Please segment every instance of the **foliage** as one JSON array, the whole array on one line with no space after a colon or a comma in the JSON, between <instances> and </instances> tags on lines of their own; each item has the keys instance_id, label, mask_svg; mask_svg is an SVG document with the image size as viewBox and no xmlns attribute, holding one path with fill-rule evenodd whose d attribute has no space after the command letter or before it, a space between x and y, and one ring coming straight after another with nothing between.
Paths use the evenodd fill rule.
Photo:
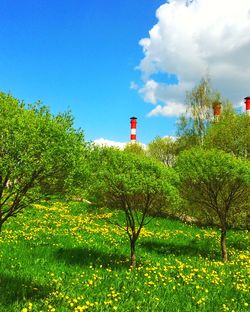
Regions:
<instances>
[{"instance_id":1,"label":"foliage","mask_svg":"<svg viewBox=\"0 0 250 312\"><path fill-rule=\"evenodd\" d=\"M250 157L250 124L248 118L245 114L240 115L233 112L227 111L221 114L220 118L218 123L212 124L209 128L204 142L204 146L209 149L216 148L232 154L238 157Z\"/></svg>"},{"instance_id":2,"label":"foliage","mask_svg":"<svg viewBox=\"0 0 250 312\"><path fill-rule=\"evenodd\" d=\"M147 216L153 212L168 208L170 204L176 202L178 198L178 194L175 186L177 179L175 172L149 159L138 157L130 153L122 152L118 150L107 148L97 149L91 158L94 171L98 163L98 170L93 173L95 182L91 186L92 197L91 201L113 208L124 210L125 220L123 224L116 223L118 226L125 229L130 241L131 251L131 265L135 267L135 244L144 225L148 224Z\"/></svg>"},{"instance_id":3,"label":"foliage","mask_svg":"<svg viewBox=\"0 0 250 312\"><path fill-rule=\"evenodd\" d=\"M70 191L74 182L76 172L80 167L80 161L83 148L83 136L82 132L72 129L73 121L71 114L61 114L54 116L49 112L48 108L39 104L27 106L23 103L9 95L0 92L0 133L1 137L0 144L0 230L3 223L10 217L15 216L23 209L27 207L33 202L45 196L57 193L63 194Z\"/></svg>"},{"instance_id":4,"label":"foliage","mask_svg":"<svg viewBox=\"0 0 250 312\"><path fill-rule=\"evenodd\" d=\"M180 137L182 137L181 146L188 147L196 145L203 145L203 141L206 134L207 128L213 119L213 114L212 109L214 101L221 101L219 92L212 89L209 77L204 77L197 86L194 87L191 91L186 93L186 101L188 117L183 115L179 118L177 134ZM226 100L222 105L228 106L228 102Z\"/></svg>"},{"instance_id":5,"label":"foliage","mask_svg":"<svg viewBox=\"0 0 250 312\"><path fill-rule=\"evenodd\" d=\"M142 230L137 248L141 258L136 269L129 270L129 262L127 240L125 232L107 221L116 218L123 221L123 213L119 211L100 209L80 203L42 202L27 210L17 218L12 218L3 229L0 239L0 293L0 312L47 311L52 312L111 311L132 312L136 311L157 312L165 311L172 312L238 311L245 312L249 311L249 281L248 272L250 255L249 246L249 233L245 231L229 231L228 236L229 251L231 261L227 264L222 263L216 248L219 232L210 228L202 229L171 220L157 218Z\"/></svg>"},{"instance_id":6,"label":"foliage","mask_svg":"<svg viewBox=\"0 0 250 312\"><path fill-rule=\"evenodd\" d=\"M193 88L190 92L187 92L186 98L187 110L191 116L189 120L188 120L186 124L180 124L185 126L182 131L184 132L186 131L190 132L197 137L201 144L206 131L207 122L209 122L212 118L211 105L212 107L212 90L210 84L209 78L202 78L199 84ZM189 127L187 127L189 123Z\"/></svg>"},{"instance_id":7,"label":"foliage","mask_svg":"<svg viewBox=\"0 0 250 312\"><path fill-rule=\"evenodd\" d=\"M134 154L138 156L145 156L145 150L141 144L137 143L129 143L125 146L124 150L126 153L130 153Z\"/></svg>"},{"instance_id":8,"label":"foliage","mask_svg":"<svg viewBox=\"0 0 250 312\"><path fill-rule=\"evenodd\" d=\"M171 166L174 164L175 160L176 148L176 144L174 140L172 138L168 137L160 138L162 137L156 137L153 141L148 144L148 150L147 150L149 157L151 157L163 163L164 165Z\"/></svg>"},{"instance_id":9,"label":"foliage","mask_svg":"<svg viewBox=\"0 0 250 312\"><path fill-rule=\"evenodd\" d=\"M181 192L183 196L199 213L203 213L218 220L221 231L221 244L223 260L227 261L227 254L225 240L228 227L228 222L230 217L236 218L239 213L243 211L246 215L249 205L250 165L250 162L238 159L222 151L216 150L210 150L192 149L181 154L178 159L176 168L180 175L181 183Z\"/></svg>"}]
</instances>

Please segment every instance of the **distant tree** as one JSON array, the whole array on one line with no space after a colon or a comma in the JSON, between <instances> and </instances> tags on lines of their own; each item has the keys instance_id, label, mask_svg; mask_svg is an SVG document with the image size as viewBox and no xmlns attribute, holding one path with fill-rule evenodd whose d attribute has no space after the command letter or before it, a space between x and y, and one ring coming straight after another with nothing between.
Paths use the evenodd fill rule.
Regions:
<instances>
[{"instance_id":1,"label":"distant tree","mask_svg":"<svg viewBox=\"0 0 250 312\"><path fill-rule=\"evenodd\" d=\"M176 152L176 146L175 142L172 138L168 137L156 137L153 141L148 144L147 152L148 156L149 156L163 163L164 165L171 166L174 164Z\"/></svg>"},{"instance_id":2,"label":"distant tree","mask_svg":"<svg viewBox=\"0 0 250 312\"><path fill-rule=\"evenodd\" d=\"M238 159L222 151L216 150L210 150L192 149L182 153L178 158L176 168L180 175L181 187L181 194L193 208L199 213L194 215L208 214L217 219L221 230L221 249L223 262L228 260L226 244L226 235L228 228L228 222L229 218L236 218L243 210L246 214L249 207L250 165L249 161Z\"/></svg>"},{"instance_id":3,"label":"distant tree","mask_svg":"<svg viewBox=\"0 0 250 312\"><path fill-rule=\"evenodd\" d=\"M205 77L201 79L200 83L196 86L190 91L188 91L186 95L187 115L183 115L179 118L178 127L177 133L178 137L182 137L181 146L191 144L192 146L197 145L203 145L204 137L206 133L207 127L213 119L213 115L212 106L214 101L220 101L220 94L212 89L209 77Z\"/></svg>"},{"instance_id":4,"label":"distant tree","mask_svg":"<svg viewBox=\"0 0 250 312\"><path fill-rule=\"evenodd\" d=\"M14 216L34 202L52 194L70 191L74 185L74 179L80 166L84 145L82 132L73 129L73 120L71 114L61 114L54 116L50 113L47 107L38 104L28 106L11 96L4 93L0 93L0 198L0 231L2 226L10 217Z\"/></svg>"},{"instance_id":5,"label":"distant tree","mask_svg":"<svg viewBox=\"0 0 250 312\"><path fill-rule=\"evenodd\" d=\"M237 114L231 110L227 110L222 113L220 117L219 122L215 124L211 124L208 129L207 134L204 140L204 146L209 149L216 148L232 154L238 157L250 157L250 124L247 116L242 114Z\"/></svg>"},{"instance_id":6,"label":"distant tree","mask_svg":"<svg viewBox=\"0 0 250 312\"><path fill-rule=\"evenodd\" d=\"M196 146L199 146L200 142L199 138L195 132L193 128L193 121L191 118L184 115L180 115L179 119L177 122L177 138L175 143L176 145L176 152L177 156L181 152L188 149L192 148Z\"/></svg>"},{"instance_id":7,"label":"distant tree","mask_svg":"<svg viewBox=\"0 0 250 312\"><path fill-rule=\"evenodd\" d=\"M153 212L167 209L172 204L178 200L178 193L175 184L177 181L177 177L173 169L167 168L158 163L146 158L142 158L132 154L108 148L103 148L94 150L90 160L92 163L93 168L98 168L98 170L91 170L93 175L90 190L90 200L100 205L106 206L110 208L123 210L125 219L123 224L116 222L116 225L126 231L130 242L131 262L133 268L136 264L136 243L139 237L141 230L151 219L150 215Z\"/></svg>"},{"instance_id":8,"label":"distant tree","mask_svg":"<svg viewBox=\"0 0 250 312\"><path fill-rule=\"evenodd\" d=\"M130 153L134 154L138 156L145 156L145 150L142 144L138 143L129 143L125 146L124 150L126 153Z\"/></svg>"}]
</instances>

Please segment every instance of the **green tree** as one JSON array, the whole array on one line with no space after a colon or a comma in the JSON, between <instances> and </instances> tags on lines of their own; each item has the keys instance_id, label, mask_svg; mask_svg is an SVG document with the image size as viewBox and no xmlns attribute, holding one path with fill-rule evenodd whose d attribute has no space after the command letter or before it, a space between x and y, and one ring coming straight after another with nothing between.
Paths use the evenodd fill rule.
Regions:
<instances>
[{"instance_id":1,"label":"green tree","mask_svg":"<svg viewBox=\"0 0 250 312\"><path fill-rule=\"evenodd\" d=\"M204 147L209 149L214 148L220 149L232 154L238 157L250 157L250 124L247 116L242 114L237 114L232 111L224 111L221 115L218 123L212 124L208 129L207 134L204 141Z\"/></svg>"},{"instance_id":2,"label":"green tree","mask_svg":"<svg viewBox=\"0 0 250 312\"><path fill-rule=\"evenodd\" d=\"M230 217L236 218L238 214L243 210L246 214L249 207L250 162L246 160L237 159L231 155L219 150L209 150L193 149L184 152L178 157L176 169L179 172L181 184L181 194L193 208L197 210L198 214L208 214L217 219L221 232L221 249L223 261L227 261L226 235L228 228L228 222Z\"/></svg>"},{"instance_id":3,"label":"green tree","mask_svg":"<svg viewBox=\"0 0 250 312\"><path fill-rule=\"evenodd\" d=\"M126 144L126 145L124 149L124 152L130 153L140 156L145 156L145 150L142 145L143 144L135 143L130 143Z\"/></svg>"},{"instance_id":4,"label":"green tree","mask_svg":"<svg viewBox=\"0 0 250 312\"><path fill-rule=\"evenodd\" d=\"M52 116L47 107L38 104L28 106L11 96L4 93L0 93L0 134L1 138L0 143L0 228L10 217L15 216L22 210L41 198L52 194L70 191L74 185L77 172L81 165L82 153L84 147L83 140L83 132L72 129L73 121L71 114L60 114L56 116Z\"/></svg>"},{"instance_id":5,"label":"green tree","mask_svg":"<svg viewBox=\"0 0 250 312\"><path fill-rule=\"evenodd\" d=\"M163 164L167 166L171 166L175 163L176 146L175 142L172 138L168 137L164 137L162 138L158 136L153 141L148 144L148 148L147 150L148 156L153 158L163 163Z\"/></svg>"},{"instance_id":6,"label":"green tree","mask_svg":"<svg viewBox=\"0 0 250 312\"><path fill-rule=\"evenodd\" d=\"M177 156L179 154L183 151L194 147L199 145L199 139L195 132L193 128L193 122L192 118L188 117L182 114L177 122L177 139L175 143L176 145L176 152Z\"/></svg>"},{"instance_id":7,"label":"green tree","mask_svg":"<svg viewBox=\"0 0 250 312\"><path fill-rule=\"evenodd\" d=\"M150 216L153 212L167 209L171 203L176 202L178 198L178 193L176 187L174 186L177 181L177 177L173 169L166 167L147 158L143 158L132 154L109 148L94 149L90 162L92 161L92 168L98 168L98 170L92 170L92 180L90 192L90 198L92 202L112 208L123 210L125 219L123 224L117 222L116 225L125 230L130 241L131 263L132 268L136 265L136 243L139 237L141 230L152 218Z\"/></svg>"}]
</instances>

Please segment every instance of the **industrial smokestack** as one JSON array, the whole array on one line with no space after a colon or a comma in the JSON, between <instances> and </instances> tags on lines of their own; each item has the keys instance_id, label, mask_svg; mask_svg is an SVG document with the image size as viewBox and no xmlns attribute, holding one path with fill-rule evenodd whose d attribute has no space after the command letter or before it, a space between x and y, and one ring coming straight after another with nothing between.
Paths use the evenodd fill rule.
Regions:
<instances>
[{"instance_id":1,"label":"industrial smokestack","mask_svg":"<svg viewBox=\"0 0 250 312\"><path fill-rule=\"evenodd\" d=\"M221 103L219 101L215 101L213 104L214 119L214 123L215 121L216 123L220 120L219 119L221 112Z\"/></svg>"},{"instance_id":2,"label":"industrial smokestack","mask_svg":"<svg viewBox=\"0 0 250 312\"><path fill-rule=\"evenodd\" d=\"M130 140L131 143L135 143L136 141L136 132L137 118L135 117L131 117L130 120L131 129Z\"/></svg>"},{"instance_id":3,"label":"industrial smokestack","mask_svg":"<svg viewBox=\"0 0 250 312\"><path fill-rule=\"evenodd\" d=\"M247 96L245 99L246 109L246 113L249 118L250 116L250 96Z\"/></svg>"}]
</instances>

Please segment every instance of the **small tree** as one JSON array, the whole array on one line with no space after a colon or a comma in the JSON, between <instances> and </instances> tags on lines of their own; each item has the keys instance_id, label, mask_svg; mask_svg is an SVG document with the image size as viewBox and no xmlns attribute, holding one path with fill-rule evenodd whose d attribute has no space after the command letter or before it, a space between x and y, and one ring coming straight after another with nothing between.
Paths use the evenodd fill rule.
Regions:
<instances>
[{"instance_id":1,"label":"small tree","mask_svg":"<svg viewBox=\"0 0 250 312\"><path fill-rule=\"evenodd\" d=\"M249 159L250 155L250 127L249 118L244 114L237 114L232 111L228 111L228 112L224 110L220 117L219 122L210 126L204 141L204 147L209 149L214 148L223 150L234 155L238 157L245 157Z\"/></svg>"},{"instance_id":2,"label":"small tree","mask_svg":"<svg viewBox=\"0 0 250 312\"><path fill-rule=\"evenodd\" d=\"M222 151L216 150L210 150L192 149L181 154L177 161L177 170L180 174L181 186L181 194L187 201L201 213L210 215L217 218L221 232L221 249L223 262L228 260L226 244L226 235L228 227L228 221L230 217L236 217L243 209L246 213L249 206L250 165L247 160L240 160Z\"/></svg>"},{"instance_id":3,"label":"small tree","mask_svg":"<svg viewBox=\"0 0 250 312\"><path fill-rule=\"evenodd\" d=\"M9 95L0 92L0 199L0 231L2 226L10 217L14 216L34 202L49 195L57 193L61 193L71 190L74 183L75 174L80 166L82 152L84 147L83 142L83 135L81 131L77 131L72 128L73 120L70 114L60 114L57 116L52 116L48 109L44 106L39 105L27 106L23 103Z\"/></svg>"},{"instance_id":4,"label":"small tree","mask_svg":"<svg viewBox=\"0 0 250 312\"><path fill-rule=\"evenodd\" d=\"M156 137L153 141L148 144L148 149L147 151L149 156L161 162L165 165L167 166L171 166L174 164L176 151L176 146L175 142L172 138L168 137Z\"/></svg>"},{"instance_id":5,"label":"small tree","mask_svg":"<svg viewBox=\"0 0 250 312\"><path fill-rule=\"evenodd\" d=\"M176 175L174 171L146 158L139 157L130 153L123 152L109 148L102 148L94 151L91 157L92 165L95 170L92 177L93 181L90 192L92 201L108 207L123 210L125 218L124 224L116 223L120 228L125 230L129 238L131 255L131 265L133 268L136 264L136 243L139 237L141 230L151 219L150 213L169 207L170 202L174 202L178 199L177 190L174 185L176 182Z\"/></svg>"},{"instance_id":6,"label":"small tree","mask_svg":"<svg viewBox=\"0 0 250 312\"><path fill-rule=\"evenodd\" d=\"M124 149L124 152L130 153L134 154L138 156L145 156L145 150L142 144L138 143L130 143L126 144L126 145Z\"/></svg>"}]
</instances>

